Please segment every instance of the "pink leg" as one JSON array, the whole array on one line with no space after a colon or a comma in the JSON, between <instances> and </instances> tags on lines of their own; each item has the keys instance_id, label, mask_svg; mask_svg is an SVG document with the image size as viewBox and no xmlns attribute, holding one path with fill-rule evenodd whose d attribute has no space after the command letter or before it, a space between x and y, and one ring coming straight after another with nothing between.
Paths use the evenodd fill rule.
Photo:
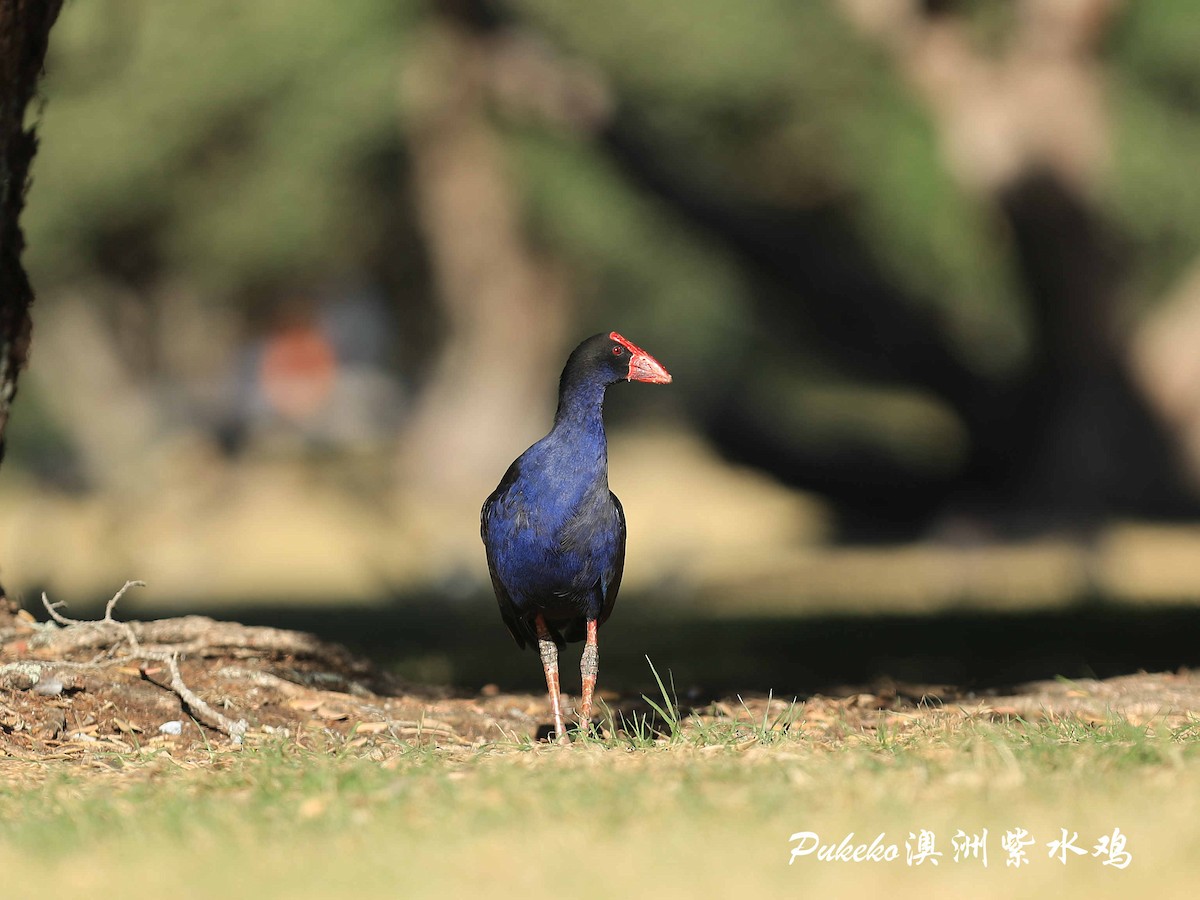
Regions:
<instances>
[{"instance_id":1,"label":"pink leg","mask_svg":"<svg viewBox=\"0 0 1200 900\"><path fill-rule=\"evenodd\" d=\"M568 742L561 710L557 646L551 637L543 616L539 613L535 620L539 649L544 670L555 724L555 731L558 743L563 744Z\"/></svg>"},{"instance_id":2,"label":"pink leg","mask_svg":"<svg viewBox=\"0 0 1200 900\"><path fill-rule=\"evenodd\" d=\"M580 713L580 717L584 726L590 721L593 702L593 696L598 673L598 625L596 619L587 619L586 641L581 660L582 688L582 699Z\"/></svg>"}]
</instances>

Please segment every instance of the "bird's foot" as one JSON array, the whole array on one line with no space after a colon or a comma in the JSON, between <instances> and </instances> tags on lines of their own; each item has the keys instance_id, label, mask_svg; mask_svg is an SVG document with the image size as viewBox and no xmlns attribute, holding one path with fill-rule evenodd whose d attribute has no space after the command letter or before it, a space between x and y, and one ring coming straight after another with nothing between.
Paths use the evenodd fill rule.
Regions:
<instances>
[{"instance_id":1,"label":"bird's foot","mask_svg":"<svg viewBox=\"0 0 1200 900\"><path fill-rule=\"evenodd\" d=\"M554 740L558 745L568 745L570 741L568 730L560 716L556 714L555 719L553 730ZM549 733L547 737L549 740Z\"/></svg>"},{"instance_id":2,"label":"bird's foot","mask_svg":"<svg viewBox=\"0 0 1200 900\"><path fill-rule=\"evenodd\" d=\"M581 737L585 738L598 739L602 737L603 722L599 719L583 718L581 717L577 724L576 734Z\"/></svg>"}]
</instances>

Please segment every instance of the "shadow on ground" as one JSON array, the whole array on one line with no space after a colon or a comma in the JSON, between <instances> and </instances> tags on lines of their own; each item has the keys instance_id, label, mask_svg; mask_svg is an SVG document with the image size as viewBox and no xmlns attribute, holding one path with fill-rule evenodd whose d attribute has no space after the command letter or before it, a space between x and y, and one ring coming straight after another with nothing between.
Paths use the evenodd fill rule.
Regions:
<instances>
[{"instance_id":1,"label":"shadow on ground","mask_svg":"<svg viewBox=\"0 0 1200 900\"><path fill-rule=\"evenodd\" d=\"M1123 674L1200 666L1200 607L1130 607L1093 602L1054 611L1010 613L971 611L925 615L829 615L783 618L700 618L677 606L665 608L628 596L601 631L601 686L610 691L640 693L655 689L647 655L665 679L670 672L681 699L773 690L777 696L829 692L888 679L906 683L954 685L961 690L1000 688L1058 676L1104 678ZM385 604L300 607L279 604L187 610L223 619L312 632L326 640L340 642L409 679L474 691L493 683L505 691L541 691L544 687L536 653L518 650L505 631L490 598L444 602L402 597ZM576 690L579 645L570 646L563 664L565 691ZM131 604L123 611L129 619L159 616L146 606Z\"/></svg>"}]
</instances>

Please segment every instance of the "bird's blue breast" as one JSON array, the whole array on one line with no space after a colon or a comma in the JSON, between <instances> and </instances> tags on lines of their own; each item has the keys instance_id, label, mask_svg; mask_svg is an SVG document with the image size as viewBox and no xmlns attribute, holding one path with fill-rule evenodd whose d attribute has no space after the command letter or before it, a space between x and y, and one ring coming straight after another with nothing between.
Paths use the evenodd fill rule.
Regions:
<instances>
[{"instance_id":1,"label":"bird's blue breast","mask_svg":"<svg viewBox=\"0 0 1200 900\"><path fill-rule=\"evenodd\" d=\"M568 441L556 440L553 433L529 449L516 461L517 476L488 509L487 538L489 556L497 574L518 610L539 610L552 615L597 617L620 554L620 517L608 491L606 453L602 433L599 442L578 439Z\"/></svg>"}]
</instances>

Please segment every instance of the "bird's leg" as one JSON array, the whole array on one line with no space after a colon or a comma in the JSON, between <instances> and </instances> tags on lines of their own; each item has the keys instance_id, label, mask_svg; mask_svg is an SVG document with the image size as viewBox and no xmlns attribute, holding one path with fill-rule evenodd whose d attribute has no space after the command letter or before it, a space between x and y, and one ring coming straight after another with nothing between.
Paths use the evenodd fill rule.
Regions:
<instances>
[{"instance_id":1,"label":"bird's leg","mask_svg":"<svg viewBox=\"0 0 1200 900\"><path fill-rule=\"evenodd\" d=\"M585 727L590 722L594 690L598 674L598 624L596 619L588 618L586 625L586 642L581 656L582 698L580 713L581 722Z\"/></svg>"},{"instance_id":2,"label":"bird's leg","mask_svg":"<svg viewBox=\"0 0 1200 900\"><path fill-rule=\"evenodd\" d=\"M558 664L558 649L546 625L543 615L538 614L535 619L537 637L554 719L556 736L559 743L567 743L567 737L561 710Z\"/></svg>"}]
</instances>

